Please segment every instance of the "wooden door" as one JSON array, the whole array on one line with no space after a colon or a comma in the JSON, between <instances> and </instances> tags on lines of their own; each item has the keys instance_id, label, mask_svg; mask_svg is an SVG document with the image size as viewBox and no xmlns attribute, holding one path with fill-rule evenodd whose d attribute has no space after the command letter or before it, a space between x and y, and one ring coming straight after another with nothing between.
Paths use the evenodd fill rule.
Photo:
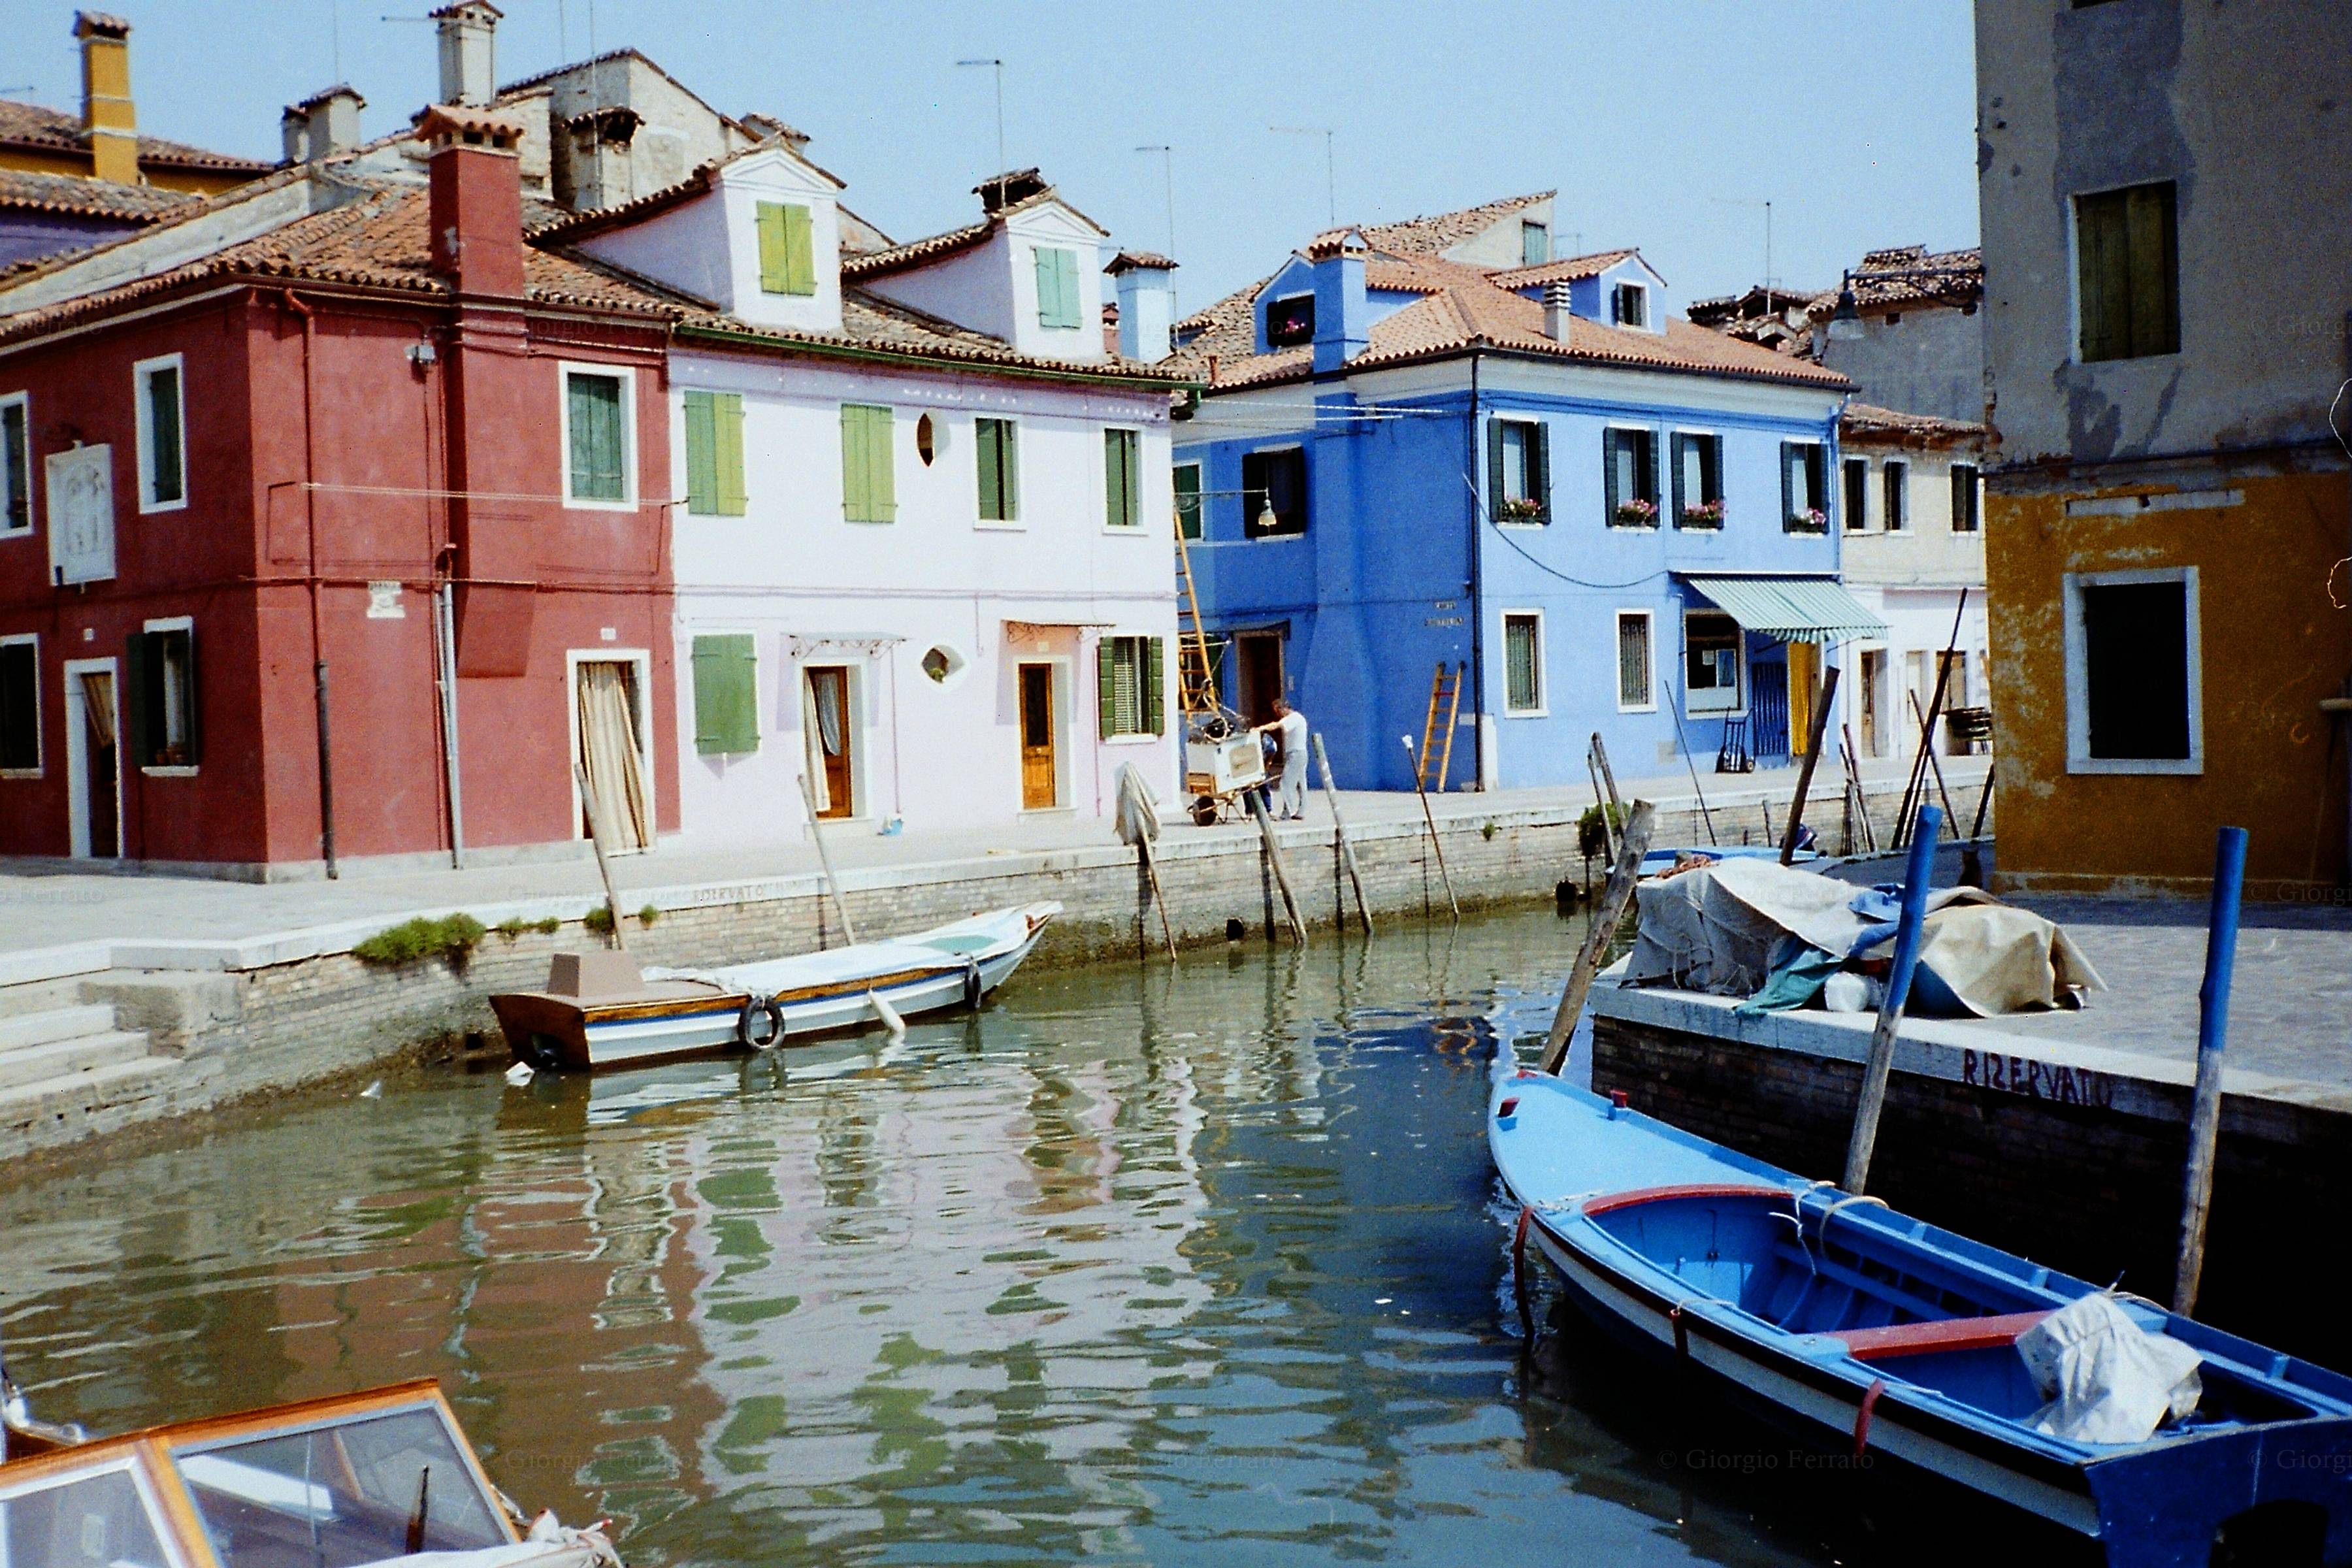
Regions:
<instances>
[{"instance_id":1,"label":"wooden door","mask_svg":"<svg viewBox=\"0 0 2352 1568\"><path fill-rule=\"evenodd\" d=\"M1282 639L1277 633L1243 634L1236 640L1240 653L1238 706L1246 722L1254 726L1269 722L1275 718L1272 704L1283 692Z\"/></svg>"},{"instance_id":2,"label":"wooden door","mask_svg":"<svg viewBox=\"0 0 2352 1568\"><path fill-rule=\"evenodd\" d=\"M1053 667L1049 664L1024 663L1018 668L1023 809L1046 809L1057 805L1057 766Z\"/></svg>"},{"instance_id":3,"label":"wooden door","mask_svg":"<svg viewBox=\"0 0 2352 1568\"><path fill-rule=\"evenodd\" d=\"M825 789L825 802L816 814L823 818L847 818L856 815L853 791L855 735L849 700L847 669L838 667L814 667L807 671L812 713Z\"/></svg>"}]
</instances>

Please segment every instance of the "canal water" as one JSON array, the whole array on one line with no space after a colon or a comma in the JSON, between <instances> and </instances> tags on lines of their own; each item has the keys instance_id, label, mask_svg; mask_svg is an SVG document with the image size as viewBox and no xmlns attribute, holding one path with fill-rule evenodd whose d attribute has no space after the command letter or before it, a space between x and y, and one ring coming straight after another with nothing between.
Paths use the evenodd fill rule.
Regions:
<instances>
[{"instance_id":1,"label":"canal water","mask_svg":"<svg viewBox=\"0 0 2352 1568\"><path fill-rule=\"evenodd\" d=\"M0 1187L0 1331L39 1413L109 1430L425 1376L438 1378L506 1490L575 1521L612 1516L632 1564L1566 1563L1771 1564L1856 1560L1849 1499L1809 1486L1783 1448L1626 1375L1565 1319L1547 1354L1524 1360L1509 1285L1508 1229L1483 1141L1483 1104L1496 1044L1534 1050L1581 925L1543 911L1384 930L1374 943L1322 933L1303 954L1244 942L1166 963L1024 973L982 1015L771 1058L507 1085L498 1070L420 1069L366 1099L346 1089L284 1096L112 1159L94 1155Z\"/></svg>"}]
</instances>

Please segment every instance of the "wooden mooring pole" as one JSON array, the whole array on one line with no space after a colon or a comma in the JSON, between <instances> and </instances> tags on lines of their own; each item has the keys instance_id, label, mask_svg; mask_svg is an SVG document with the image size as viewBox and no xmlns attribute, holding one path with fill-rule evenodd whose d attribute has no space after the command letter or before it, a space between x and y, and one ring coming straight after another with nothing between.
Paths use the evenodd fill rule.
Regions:
<instances>
[{"instance_id":1,"label":"wooden mooring pole","mask_svg":"<svg viewBox=\"0 0 2352 1568\"><path fill-rule=\"evenodd\" d=\"M1339 803L1321 734L1318 732L1312 736L1312 745L1322 784L1333 815L1337 844L1346 873L1352 886L1357 909L1367 936L1373 934L1373 923L1360 869L1342 818Z\"/></svg>"},{"instance_id":2,"label":"wooden mooring pole","mask_svg":"<svg viewBox=\"0 0 2352 1568\"><path fill-rule=\"evenodd\" d=\"M1409 755L1414 757L1414 774L1416 788L1423 808L1432 847L1445 890L1453 918L1458 922L1460 912L1443 854L1442 847L1426 791L1422 783L1412 738L1408 735L1402 738Z\"/></svg>"},{"instance_id":3,"label":"wooden mooring pole","mask_svg":"<svg viewBox=\"0 0 2352 1568\"><path fill-rule=\"evenodd\" d=\"M809 820L812 838L816 847L824 879L848 945L856 945L857 938L824 839L821 822L806 776L804 773L796 777Z\"/></svg>"},{"instance_id":4,"label":"wooden mooring pole","mask_svg":"<svg viewBox=\"0 0 2352 1568\"><path fill-rule=\"evenodd\" d=\"M1826 668L1814 701L1808 751L1801 763L1780 853L1780 863L1784 866L1791 864L1802 824L1803 813L1812 777L1824 742L1830 710L1838 686L1841 671L1833 666Z\"/></svg>"},{"instance_id":5,"label":"wooden mooring pole","mask_svg":"<svg viewBox=\"0 0 2352 1568\"><path fill-rule=\"evenodd\" d=\"M1288 878L1286 866L1262 791L1254 789L1245 792L1249 806L1260 827L1265 852L1273 870L1295 942L1302 947L1307 942L1307 929Z\"/></svg>"},{"instance_id":6,"label":"wooden mooring pole","mask_svg":"<svg viewBox=\"0 0 2352 1568\"><path fill-rule=\"evenodd\" d=\"M575 762L575 776L578 782L598 870L606 894L611 924L611 941L614 950L625 951L624 919L608 861L602 819L585 767Z\"/></svg>"},{"instance_id":7,"label":"wooden mooring pole","mask_svg":"<svg viewBox=\"0 0 2352 1568\"><path fill-rule=\"evenodd\" d=\"M2172 1302L2173 1310L2186 1317L2193 1312L2201 1277L2218 1140L2229 1003L2233 973L2248 834L2244 828L2227 826L2220 829L2212 884L2205 974L2200 994L2200 1011L2197 1076L2189 1121L2186 1187Z\"/></svg>"},{"instance_id":8,"label":"wooden mooring pole","mask_svg":"<svg viewBox=\"0 0 2352 1568\"><path fill-rule=\"evenodd\" d=\"M1549 1035L1541 1066L1544 1072L1557 1075L1565 1061L1572 1035L1592 982L1602 966L1611 945L1631 903L1653 830L1654 812L1650 801L1636 799L1623 832L1622 848L1570 975Z\"/></svg>"},{"instance_id":9,"label":"wooden mooring pole","mask_svg":"<svg viewBox=\"0 0 2352 1568\"><path fill-rule=\"evenodd\" d=\"M1916 831L1911 842L1892 966L1872 1037L1842 1184L1847 1194L1864 1194L1891 1069L1896 1034L1916 963L1937 837L1942 825L1942 813L1933 805L1920 805Z\"/></svg>"}]
</instances>

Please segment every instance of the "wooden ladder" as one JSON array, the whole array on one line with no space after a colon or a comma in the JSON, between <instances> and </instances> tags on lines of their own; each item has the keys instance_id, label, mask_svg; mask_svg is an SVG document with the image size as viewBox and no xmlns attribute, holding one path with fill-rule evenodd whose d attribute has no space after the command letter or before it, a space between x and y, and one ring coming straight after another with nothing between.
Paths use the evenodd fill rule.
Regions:
<instances>
[{"instance_id":1,"label":"wooden ladder","mask_svg":"<svg viewBox=\"0 0 2352 1568\"><path fill-rule=\"evenodd\" d=\"M1458 716L1461 679L1466 666L1459 661L1450 668L1442 660L1437 663L1433 678L1423 736L1417 762L1417 783L1422 789L1444 793L1450 772L1451 754Z\"/></svg>"},{"instance_id":2,"label":"wooden ladder","mask_svg":"<svg viewBox=\"0 0 2352 1568\"><path fill-rule=\"evenodd\" d=\"M1187 721L1184 739L1191 738L1190 721L1217 712L1221 707L1214 669L1200 611L1181 512L1173 515L1177 561L1183 596L1179 605L1178 652L1180 712Z\"/></svg>"}]
</instances>

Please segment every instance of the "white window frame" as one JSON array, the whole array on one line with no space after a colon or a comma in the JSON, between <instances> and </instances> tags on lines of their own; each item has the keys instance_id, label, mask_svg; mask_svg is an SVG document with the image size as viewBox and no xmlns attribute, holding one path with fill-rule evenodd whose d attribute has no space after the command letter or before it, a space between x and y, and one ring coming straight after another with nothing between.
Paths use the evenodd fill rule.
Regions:
<instances>
[{"instance_id":1,"label":"white window frame","mask_svg":"<svg viewBox=\"0 0 2352 1568\"><path fill-rule=\"evenodd\" d=\"M36 754L34 765L28 769L0 768L0 779L19 780L42 778L45 774L46 749L43 727L44 715L38 633L20 634L0 635L0 647L23 644L31 646L34 653L33 710L32 716Z\"/></svg>"},{"instance_id":2,"label":"white window frame","mask_svg":"<svg viewBox=\"0 0 2352 1568\"><path fill-rule=\"evenodd\" d=\"M1307 538L1313 525L1310 476L1306 471L1305 443L1294 440L1250 447L1239 455L1239 460L1245 464L1248 458L1296 451L1300 454L1302 471L1302 508L1307 511L1305 527L1295 532L1255 534L1251 533L1258 511L1250 510L1252 497L1257 493L1246 488L1245 468L1236 470L1243 475L1239 497L1242 506L1243 542L1252 543L1297 542ZM1270 503L1270 489L1258 500L1261 509Z\"/></svg>"},{"instance_id":3,"label":"white window frame","mask_svg":"<svg viewBox=\"0 0 2352 1568\"><path fill-rule=\"evenodd\" d=\"M132 367L138 485L138 512L144 514L185 510L192 487L190 455L185 405L186 380L183 355L176 353L136 362ZM147 385L154 372L166 368L174 370L180 458L180 496L175 500L159 502L152 498L156 477L153 467L152 403Z\"/></svg>"},{"instance_id":4,"label":"white window frame","mask_svg":"<svg viewBox=\"0 0 2352 1568\"><path fill-rule=\"evenodd\" d=\"M1638 280L1622 279L1611 284L1611 320L1608 324L1629 330L1648 331L1655 330L1652 325L1652 290L1647 283ZM1639 324L1622 321L1619 301L1622 298L1620 290L1633 289L1640 296L1643 319Z\"/></svg>"},{"instance_id":5,"label":"white window frame","mask_svg":"<svg viewBox=\"0 0 2352 1568\"><path fill-rule=\"evenodd\" d=\"M1102 530L1108 536L1124 538L1146 536L1150 531L1146 525L1148 510L1140 491L1149 471L1144 461L1145 432L1141 426L1123 423L1106 423L1102 427L1105 437L1117 430L1132 434L1136 440L1139 493L1136 499L1136 519L1132 524L1117 524L1110 520L1107 483L1099 486L1104 502ZM1098 444L1097 454L1107 462L1108 440ZM1097 476L1107 480L1107 472Z\"/></svg>"},{"instance_id":6,"label":"white window frame","mask_svg":"<svg viewBox=\"0 0 2352 1568\"><path fill-rule=\"evenodd\" d=\"M1658 510L1656 519L1649 527L1664 531L1670 528L1674 521L1665 515L1672 499L1671 443L1659 426L1607 420L1603 430L1643 434L1649 440L1651 461L1647 467L1658 493L1653 500ZM1643 525L1618 522L1612 508L1604 523L1608 528L1640 530ZM1603 473L1603 498L1614 474ZM1620 494L1620 504L1629 498Z\"/></svg>"},{"instance_id":7,"label":"white window frame","mask_svg":"<svg viewBox=\"0 0 2352 1568\"><path fill-rule=\"evenodd\" d=\"M2188 566L2062 574L2067 735L2067 770L2070 774L2146 774L2201 775L2204 770L2201 692L2202 683L2199 567ZM2187 721L2189 752L2186 759L2099 759L2089 754L2087 689L2087 643L2082 616L2082 588L2176 582L2184 585Z\"/></svg>"},{"instance_id":8,"label":"white window frame","mask_svg":"<svg viewBox=\"0 0 2352 1568\"><path fill-rule=\"evenodd\" d=\"M1548 702L1549 689L1547 667L1547 632L1544 611L1538 607L1507 607L1499 611L1499 645L1503 652L1502 716L1508 719L1540 719L1549 717ZM1508 648L1510 623L1516 619L1532 620L1535 628L1534 671L1536 685L1536 703L1531 707L1516 707L1511 702Z\"/></svg>"},{"instance_id":9,"label":"white window frame","mask_svg":"<svg viewBox=\"0 0 2352 1568\"><path fill-rule=\"evenodd\" d=\"M1744 718L1749 715L1752 689L1746 630L1727 613L1708 605L1685 605L1682 610L1683 640L1677 661L1684 714L1690 718ZM1737 661L1737 699L1734 705L1725 708L1696 708L1692 705L1692 690L1688 684L1687 659L1689 637L1688 620L1695 615L1721 616L1732 621L1735 632L1734 645Z\"/></svg>"},{"instance_id":10,"label":"white window frame","mask_svg":"<svg viewBox=\"0 0 2352 1568\"><path fill-rule=\"evenodd\" d=\"M1516 427L1520 431L1522 478L1530 492L1534 489L1532 459L1536 447L1543 441L1545 422L1539 415L1496 415L1492 423L1501 428ZM1532 520L1495 520L1497 527L1539 530L1552 521L1547 497L1531 494L1526 498L1546 506L1546 510ZM1509 498L1506 492L1491 499L1490 510Z\"/></svg>"},{"instance_id":11,"label":"white window frame","mask_svg":"<svg viewBox=\"0 0 2352 1568\"><path fill-rule=\"evenodd\" d=\"M1621 608L1616 611L1612 619L1614 665L1617 670L1616 710L1624 713L1651 713L1658 710L1657 645L1654 611L1647 608ZM1622 678L1622 624L1629 619L1637 619L1648 624L1649 667L1647 681L1650 701L1642 705L1628 705L1623 700Z\"/></svg>"},{"instance_id":12,"label":"white window frame","mask_svg":"<svg viewBox=\"0 0 2352 1568\"><path fill-rule=\"evenodd\" d=\"M115 765L110 785L114 793L116 825L113 858L125 858L128 813L124 809L123 759L129 748L121 725L125 710L121 661L112 655L65 660L60 674L65 730L69 857L76 859L98 858L90 837L89 760L87 735L88 721L80 706L88 700L79 679L84 673L103 672L110 678L113 711Z\"/></svg>"},{"instance_id":13,"label":"white window frame","mask_svg":"<svg viewBox=\"0 0 2352 1568\"><path fill-rule=\"evenodd\" d=\"M20 457L25 465L24 480L26 501L26 524L21 528L9 528L0 523L0 541L34 538L38 531L37 524L39 501L35 488L35 467L32 458L34 440L29 391L0 395L0 412L13 406L22 408L25 442L22 453L11 454L0 449L0 464L12 464ZM5 480L0 480L0 495L5 495Z\"/></svg>"},{"instance_id":14,"label":"white window frame","mask_svg":"<svg viewBox=\"0 0 2352 1568\"><path fill-rule=\"evenodd\" d=\"M1871 533L1870 514L1874 489L1874 466L1868 458L1842 452L1838 462L1838 527L1847 534ZM1861 507L1856 515L1848 517L1845 480L1848 468L1858 466L1862 471Z\"/></svg>"},{"instance_id":15,"label":"white window frame","mask_svg":"<svg viewBox=\"0 0 2352 1568\"><path fill-rule=\"evenodd\" d=\"M972 503L972 526L979 531L1026 531L1027 492L1026 455L1029 443L1024 419L1013 412L977 412L972 416L970 444L973 454L972 487L969 494ZM978 467L980 448L976 426L983 418L1006 424L1013 427L1013 468L1014 515L1010 521L983 518L979 511Z\"/></svg>"},{"instance_id":16,"label":"white window frame","mask_svg":"<svg viewBox=\"0 0 2352 1568\"><path fill-rule=\"evenodd\" d=\"M633 511L638 509L638 438L634 367L591 362L558 361L556 365L559 422L558 455L564 507L572 510ZM624 496L618 500L583 498L573 495L570 435L569 381L574 374L615 378L622 384L620 404L623 421Z\"/></svg>"},{"instance_id":17,"label":"white window frame","mask_svg":"<svg viewBox=\"0 0 2352 1568\"><path fill-rule=\"evenodd\" d=\"M155 634L177 631L187 634L192 650L194 639L193 616L183 616L146 619L142 626L142 634ZM200 764L152 765L142 763L139 770L144 776L162 778L187 778L199 776ZM143 678L143 671L126 671L122 679L126 680ZM118 754L126 753L128 749L128 736L118 746ZM194 707L197 696L192 688L188 695L190 708ZM128 706L118 694L118 703L127 714Z\"/></svg>"}]
</instances>

